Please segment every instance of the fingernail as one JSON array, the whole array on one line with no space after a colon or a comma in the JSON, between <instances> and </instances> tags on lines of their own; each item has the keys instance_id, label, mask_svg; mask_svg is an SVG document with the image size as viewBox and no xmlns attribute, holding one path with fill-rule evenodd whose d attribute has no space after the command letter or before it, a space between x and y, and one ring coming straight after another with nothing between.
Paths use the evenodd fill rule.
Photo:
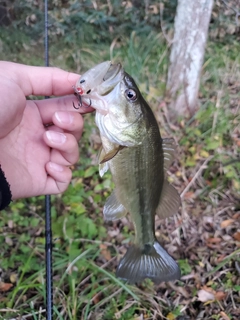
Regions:
<instances>
[{"instance_id":1,"label":"fingernail","mask_svg":"<svg viewBox=\"0 0 240 320\"><path fill-rule=\"evenodd\" d=\"M59 144L63 144L66 140L66 138L65 134L59 132L51 131L46 131L47 138L53 143Z\"/></svg>"},{"instance_id":2,"label":"fingernail","mask_svg":"<svg viewBox=\"0 0 240 320\"><path fill-rule=\"evenodd\" d=\"M74 118L72 114L68 112L61 112L59 111L55 113L55 115L57 119L60 123L69 124L73 123Z\"/></svg>"},{"instance_id":3,"label":"fingernail","mask_svg":"<svg viewBox=\"0 0 240 320\"><path fill-rule=\"evenodd\" d=\"M63 166L57 164L52 162L49 162L49 166L55 171L60 172L62 172L64 168L63 167Z\"/></svg>"}]
</instances>

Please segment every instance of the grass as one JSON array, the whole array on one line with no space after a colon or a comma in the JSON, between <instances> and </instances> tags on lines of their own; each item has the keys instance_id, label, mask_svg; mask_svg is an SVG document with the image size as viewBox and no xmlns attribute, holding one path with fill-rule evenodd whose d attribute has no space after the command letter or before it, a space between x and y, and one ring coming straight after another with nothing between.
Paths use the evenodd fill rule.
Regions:
<instances>
[{"instance_id":1,"label":"grass","mask_svg":"<svg viewBox=\"0 0 240 320\"><path fill-rule=\"evenodd\" d=\"M200 319L239 319L239 291L240 287L239 276L239 222L240 164L238 159L240 148L240 127L239 84L240 72L239 43L222 44L212 41L208 43L201 81L199 112L191 119L181 119L177 127L166 121L164 95L167 66L168 49L162 36L151 33L143 39L133 32L129 38L123 36L120 40L108 44L74 43L70 49L61 42L51 44L50 59L52 65L79 72L83 72L94 64L110 58L122 62L127 71L133 76L156 114L163 137L172 136L178 142L180 154L169 171L170 180L182 195L182 206L177 216L164 221L156 220L156 232L161 242L178 261L182 271L182 279L174 283L163 283L157 286L147 280L137 286L129 286L115 277L114 272L120 257L133 236L133 227L126 218L109 224L103 221L102 208L113 187L109 172L100 180L96 163L99 141L93 115L86 115L84 135L80 143L81 159L74 169L72 182L65 194L52 197L52 222L54 242L53 254L54 318L59 320L96 319L110 320L115 319L129 320L134 319ZM44 246L44 197L16 201L0 215L0 258L1 274L0 319L45 319L44 307L45 287ZM37 50L38 44L22 36L20 41L17 34L7 41L3 39L3 49L0 53L0 58L30 64L42 65L43 61ZM199 290L212 290L214 299L205 301L199 298Z\"/></svg>"}]
</instances>

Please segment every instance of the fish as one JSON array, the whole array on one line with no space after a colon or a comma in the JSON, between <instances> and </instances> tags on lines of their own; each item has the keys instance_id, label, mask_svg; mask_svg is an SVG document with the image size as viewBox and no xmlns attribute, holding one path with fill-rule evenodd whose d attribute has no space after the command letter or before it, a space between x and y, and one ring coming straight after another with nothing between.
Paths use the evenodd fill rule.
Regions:
<instances>
[{"instance_id":1,"label":"fish","mask_svg":"<svg viewBox=\"0 0 240 320\"><path fill-rule=\"evenodd\" d=\"M177 263L160 244L155 235L155 216L164 219L177 213L180 203L180 198L178 192L167 180L167 171L175 156L176 146L173 139L169 138L162 139L157 121L152 110L141 94L134 80L124 69L120 63L112 64L110 60L94 67L96 72L88 71L80 77L75 87L75 92L85 91L80 97L85 104L91 101L91 107L96 109L95 121L100 133L102 147L98 159L100 176L104 175L106 171L110 170L115 187L112 193L107 199L103 209L104 220L112 220L121 219L129 213L135 229L135 237L134 241L120 261L115 275L131 284L137 284L148 278L157 283L178 280L181 276L180 268ZM85 87L81 87L82 79Z\"/></svg>"}]
</instances>

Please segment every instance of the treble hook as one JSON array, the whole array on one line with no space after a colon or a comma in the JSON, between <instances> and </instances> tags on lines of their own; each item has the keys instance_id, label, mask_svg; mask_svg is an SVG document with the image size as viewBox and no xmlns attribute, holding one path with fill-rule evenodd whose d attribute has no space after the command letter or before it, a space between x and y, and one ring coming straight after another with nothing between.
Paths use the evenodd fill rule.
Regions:
<instances>
[{"instance_id":1,"label":"treble hook","mask_svg":"<svg viewBox=\"0 0 240 320\"><path fill-rule=\"evenodd\" d=\"M76 110L80 109L81 106L82 108L82 101L80 102L78 102L78 107L76 107L74 102L72 102L73 106ZM88 107L86 108L91 107L92 103L91 99L89 99L90 101L89 105L85 106Z\"/></svg>"},{"instance_id":2,"label":"treble hook","mask_svg":"<svg viewBox=\"0 0 240 320\"><path fill-rule=\"evenodd\" d=\"M81 108L79 107L82 107L82 99L81 95L76 92L73 94L77 97L78 101L78 107L76 107L74 102L71 103L73 103L73 107L77 110Z\"/></svg>"},{"instance_id":3,"label":"treble hook","mask_svg":"<svg viewBox=\"0 0 240 320\"><path fill-rule=\"evenodd\" d=\"M74 87L73 87L75 92L74 93L75 97L76 96L78 100L78 107L76 107L74 102L71 103L73 103L73 107L77 110L81 108L79 107L82 107L83 103L82 102L82 97L78 90ZM90 98L89 97L90 102L88 106L86 107L90 107L92 104L92 102ZM91 92L91 89L90 89L85 93L88 94ZM85 81L86 80L82 80L80 83Z\"/></svg>"}]
</instances>

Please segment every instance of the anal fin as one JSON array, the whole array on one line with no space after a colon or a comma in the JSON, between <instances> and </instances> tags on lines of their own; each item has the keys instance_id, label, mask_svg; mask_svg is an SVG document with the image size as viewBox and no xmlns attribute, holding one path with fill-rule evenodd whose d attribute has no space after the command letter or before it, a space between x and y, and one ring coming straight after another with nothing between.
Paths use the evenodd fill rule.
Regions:
<instances>
[{"instance_id":1,"label":"anal fin","mask_svg":"<svg viewBox=\"0 0 240 320\"><path fill-rule=\"evenodd\" d=\"M181 203L180 197L176 189L166 180L164 180L161 196L158 207L157 206L156 213L161 219L169 217L177 213L179 207Z\"/></svg>"}]
</instances>

